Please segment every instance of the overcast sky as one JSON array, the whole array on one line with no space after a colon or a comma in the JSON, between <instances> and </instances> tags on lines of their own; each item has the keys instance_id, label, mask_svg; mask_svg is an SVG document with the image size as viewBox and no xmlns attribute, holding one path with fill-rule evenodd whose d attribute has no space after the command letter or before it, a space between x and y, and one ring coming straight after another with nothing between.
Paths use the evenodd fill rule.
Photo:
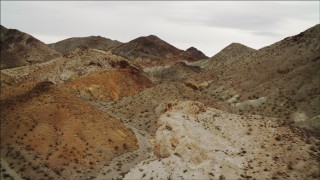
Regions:
<instances>
[{"instance_id":1,"label":"overcast sky","mask_svg":"<svg viewBox=\"0 0 320 180\"><path fill-rule=\"evenodd\" d=\"M176 47L184 50L193 46L204 52L208 56L212 56L228 45L233 42L238 42L253 48L258 49L271 44L284 38L290 36L297 34L319 23L319 1L300 2L294 1L272 2L213 2L205 1L201 2L191 1L173 1L153 2L139 1L129 2L104 1L82 2L71 1L69 2L40 1L36 2L1 1L1 23L4 27L17 29L30 34L46 43L53 43L71 37L80 37L94 35L98 35L123 42L127 42L140 36L146 36L152 34L157 36Z\"/></svg>"}]
</instances>

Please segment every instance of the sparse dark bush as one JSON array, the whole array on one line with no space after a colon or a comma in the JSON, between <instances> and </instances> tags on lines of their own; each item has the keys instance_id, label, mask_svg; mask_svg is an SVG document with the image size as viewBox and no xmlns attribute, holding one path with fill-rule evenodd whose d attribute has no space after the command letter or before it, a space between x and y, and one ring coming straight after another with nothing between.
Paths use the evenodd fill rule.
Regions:
<instances>
[{"instance_id":1,"label":"sparse dark bush","mask_svg":"<svg viewBox=\"0 0 320 180\"><path fill-rule=\"evenodd\" d=\"M124 142L123 147L126 151L128 149L128 145L125 143Z\"/></svg>"}]
</instances>

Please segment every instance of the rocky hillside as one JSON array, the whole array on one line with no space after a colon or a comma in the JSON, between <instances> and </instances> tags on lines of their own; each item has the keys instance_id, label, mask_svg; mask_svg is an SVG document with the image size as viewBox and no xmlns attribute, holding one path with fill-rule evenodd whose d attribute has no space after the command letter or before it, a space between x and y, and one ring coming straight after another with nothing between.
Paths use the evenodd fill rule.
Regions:
<instances>
[{"instance_id":1,"label":"rocky hillside","mask_svg":"<svg viewBox=\"0 0 320 180\"><path fill-rule=\"evenodd\" d=\"M106 70L108 71L120 68L124 68L130 65L124 58L114 55L110 52L106 52L101 50L91 49L84 47L79 47L73 51L64 55L63 57L55 59L51 61L39 64L32 65L24 67L13 68L4 70L2 70L2 73L14 78L19 82L23 82L34 81L39 82L49 80L55 83L63 83L69 80L74 79L80 77L86 76L97 71Z\"/></svg>"},{"instance_id":2,"label":"rocky hillside","mask_svg":"<svg viewBox=\"0 0 320 180\"><path fill-rule=\"evenodd\" d=\"M141 37L137 38L127 43L124 43L118 47L112 50L113 53L123 56L129 59L136 60L198 60L208 58L204 54L195 48L190 48L186 51L181 50L177 48L166 42L154 35L149 35L151 36Z\"/></svg>"},{"instance_id":3,"label":"rocky hillside","mask_svg":"<svg viewBox=\"0 0 320 180\"><path fill-rule=\"evenodd\" d=\"M102 71L96 72L82 78L78 78L70 81L65 84L66 88L79 97L85 99L105 101L106 100L116 100L120 99L124 97L131 96L147 88L152 86L151 81L142 74L139 70L132 67L123 68L115 71Z\"/></svg>"},{"instance_id":4,"label":"rocky hillside","mask_svg":"<svg viewBox=\"0 0 320 180\"><path fill-rule=\"evenodd\" d=\"M121 42L114 40L113 40L99 36L90 36L88 37L79 37L69 38L55 43L49 44L50 47L63 54L69 53L75 49L81 46L85 46L92 49L97 49L107 51L111 50L118 46L122 44Z\"/></svg>"},{"instance_id":5,"label":"rocky hillside","mask_svg":"<svg viewBox=\"0 0 320 180\"><path fill-rule=\"evenodd\" d=\"M318 40L320 37L320 25L317 25L295 36L290 37L257 51L254 51L247 48L233 48L233 52L240 49L241 53L236 53L235 58L228 58L227 64L215 56L207 61L214 61L208 62L207 71L217 78L215 80L216 86L210 87L207 91L212 92L219 87L226 90L223 93L226 98L225 100L231 103L232 111L239 113L243 112L260 114L266 116L286 118L290 121L298 124L302 123L310 129L317 129L320 133L319 114L320 110L318 105L320 102L319 98L320 92L319 76L320 62L320 44Z\"/></svg>"},{"instance_id":6,"label":"rocky hillside","mask_svg":"<svg viewBox=\"0 0 320 180\"><path fill-rule=\"evenodd\" d=\"M177 62L171 66L157 69L158 68L151 68L144 70L147 72L151 74L152 74L153 78L154 78L159 81L182 81L187 79L193 76L197 75L202 72L202 69L200 67L196 66L190 66L188 65L184 62Z\"/></svg>"},{"instance_id":7,"label":"rocky hillside","mask_svg":"<svg viewBox=\"0 0 320 180\"><path fill-rule=\"evenodd\" d=\"M1 93L2 100L0 104L1 108L1 171L3 177L10 177L9 172L16 172L21 178L26 179L86 179L96 177L100 171L112 158L133 150L137 148L137 141L132 131L126 128L122 123L90 105L68 93L63 89L55 85L51 82L41 82L32 86L25 91L25 86L19 86L20 92L16 92L14 96L6 97ZM5 88L1 91L7 91Z\"/></svg>"},{"instance_id":8,"label":"rocky hillside","mask_svg":"<svg viewBox=\"0 0 320 180\"><path fill-rule=\"evenodd\" d=\"M25 66L0 70L1 142L1 178L48 179L320 179L320 86L319 82L320 70L320 24L297 35L287 38L258 50L236 43L232 43L211 58L203 59L203 55L194 48L190 48L186 51L179 50L155 36L142 37L108 50L95 46L89 47L81 45L73 48L62 56L49 61ZM187 57L200 57L194 59Z\"/></svg>"},{"instance_id":9,"label":"rocky hillside","mask_svg":"<svg viewBox=\"0 0 320 180\"><path fill-rule=\"evenodd\" d=\"M52 49L42 42L35 38L27 34L15 29L8 29L1 25L1 56L0 69L4 69L22 66L43 62L59 57L60 53Z\"/></svg>"},{"instance_id":10,"label":"rocky hillside","mask_svg":"<svg viewBox=\"0 0 320 180\"><path fill-rule=\"evenodd\" d=\"M285 118L288 123L292 123L316 132L320 134L319 108L320 98L319 70L320 68L320 44L318 40L320 37L320 25L317 25L299 34L283 40L259 50L255 50L240 44L234 43L228 46L211 58L186 64L193 67L201 67L201 73L179 73L179 77L171 79L167 78L168 82L174 80L184 83L191 80L191 87L196 84L201 84L207 82L211 82L204 88L195 88L201 90L202 95L197 98L206 103L213 105L217 103L223 106L231 112L241 114L249 113L272 117ZM166 81L159 76L164 73L174 66L159 69L147 72L153 77L157 77L161 81Z\"/></svg>"},{"instance_id":11,"label":"rocky hillside","mask_svg":"<svg viewBox=\"0 0 320 180\"><path fill-rule=\"evenodd\" d=\"M268 118L259 116L249 115L242 116L226 113L217 109L209 108L198 102L187 101L170 103L162 110L162 114L157 122L157 129L154 141L154 156L140 163L127 174L124 179L266 179L270 178L275 179L311 179L319 177L319 167L320 163L312 156L319 156L320 141L317 141L318 147L310 144L310 139L301 131L293 127L284 125L280 119Z\"/></svg>"},{"instance_id":12,"label":"rocky hillside","mask_svg":"<svg viewBox=\"0 0 320 180\"><path fill-rule=\"evenodd\" d=\"M215 55L207 60L207 64L205 64L204 68L211 70L216 70L220 69L220 71L226 69L230 64L235 63L242 62L245 60L244 59L253 57L257 51L251 48L241 44L237 43L232 43Z\"/></svg>"}]
</instances>

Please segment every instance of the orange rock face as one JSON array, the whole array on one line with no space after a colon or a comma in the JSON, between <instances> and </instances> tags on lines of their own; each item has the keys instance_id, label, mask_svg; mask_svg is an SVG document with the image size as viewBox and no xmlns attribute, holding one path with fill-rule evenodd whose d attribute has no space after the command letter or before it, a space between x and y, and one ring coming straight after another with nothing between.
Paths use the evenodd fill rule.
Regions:
<instances>
[{"instance_id":1,"label":"orange rock face","mask_svg":"<svg viewBox=\"0 0 320 180\"><path fill-rule=\"evenodd\" d=\"M85 77L74 80L66 83L66 87L79 96L85 99L106 100L116 100L126 96L131 96L144 89L153 86L149 79L140 74L138 70L131 68L120 69L116 71L102 72L98 72Z\"/></svg>"}]
</instances>

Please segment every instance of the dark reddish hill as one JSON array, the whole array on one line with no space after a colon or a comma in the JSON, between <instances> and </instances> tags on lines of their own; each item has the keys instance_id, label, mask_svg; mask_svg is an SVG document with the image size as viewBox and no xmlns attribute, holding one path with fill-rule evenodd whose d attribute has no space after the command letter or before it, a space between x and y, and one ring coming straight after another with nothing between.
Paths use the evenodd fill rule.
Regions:
<instances>
[{"instance_id":1,"label":"dark reddish hill","mask_svg":"<svg viewBox=\"0 0 320 180\"><path fill-rule=\"evenodd\" d=\"M186 51L181 50L177 48L166 42L154 35L149 35L149 36L137 38L127 43L125 43L114 49L112 52L118 55L120 55L133 60L198 60L208 58L203 53L195 48L190 48Z\"/></svg>"}]
</instances>

